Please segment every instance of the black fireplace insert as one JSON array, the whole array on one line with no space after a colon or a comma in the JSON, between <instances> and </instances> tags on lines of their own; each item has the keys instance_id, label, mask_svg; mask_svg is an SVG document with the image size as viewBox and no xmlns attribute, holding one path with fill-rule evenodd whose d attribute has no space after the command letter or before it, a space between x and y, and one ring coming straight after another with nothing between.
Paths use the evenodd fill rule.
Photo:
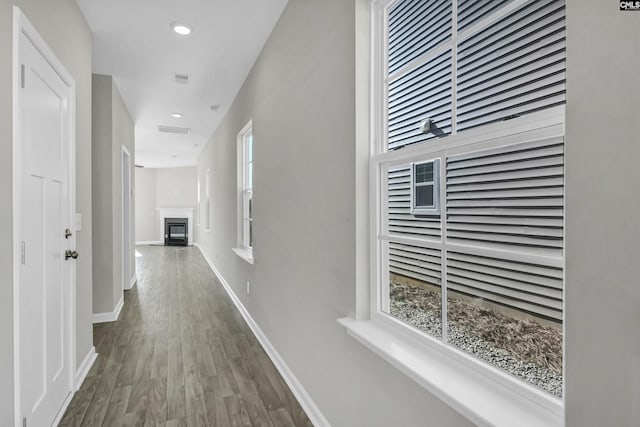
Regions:
<instances>
[{"instance_id":1,"label":"black fireplace insert","mask_svg":"<svg viewBox=\"0 0 640 427\"><path fill-rule=\"evenodd\" d=\"M188 218L165 218L165 237L164 244L170 246L187 246L188 242Z\"/></svg>"}]
</instances>

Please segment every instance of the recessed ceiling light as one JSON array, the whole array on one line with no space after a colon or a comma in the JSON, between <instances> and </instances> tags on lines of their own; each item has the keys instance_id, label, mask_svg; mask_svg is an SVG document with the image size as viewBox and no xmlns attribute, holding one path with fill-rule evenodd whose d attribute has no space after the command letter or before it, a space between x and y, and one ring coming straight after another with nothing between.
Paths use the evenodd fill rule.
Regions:
<instances>
[{"instance_id":1,"label":"recessed ceiling light","mask_svg":"<svg viewBox=\"0 0 640 427\"><path fill-rule=\"evenodd\" d=\"M171 116L175 118L182 118L184 114L175 112L170 114L172 115Z\"/></svg>"},{"instance_id":2,"label":"recessed ceiling light","mask_svg":"<svg viewBox=\"0 0 640 427\"><path fill-rule=\"evenodd\" d=\"M177 158L177 155L173 155L170 157L174 158Z\"/></svg>"},{"instance_id":3,"label":"recessed ceiling light","mask_svg":"<svg viewBox=\"0 0 640 427\"><path fill-rule=\"evenodd\" d=\"M180 35L185 35L183 36L190 35L192 32L192 28L189 26L185 24L178 22L174 22L170 24L170 26L173 30L175 32Z\"/></svg>"}]
</instances>

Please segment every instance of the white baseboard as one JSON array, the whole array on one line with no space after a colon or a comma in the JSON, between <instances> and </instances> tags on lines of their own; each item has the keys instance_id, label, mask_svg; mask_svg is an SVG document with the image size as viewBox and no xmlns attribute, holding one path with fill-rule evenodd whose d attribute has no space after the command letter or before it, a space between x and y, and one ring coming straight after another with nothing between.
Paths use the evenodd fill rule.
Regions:
<instances>
[{"instance_id":1,"label":"white baseboard","mask_svg":"<svg viewBox=\"0 0 640 427\"><path fill-rule=\"evenodd\" d=\"M199 250L243 317L271 360L274 364L297 399L310 420L315 427L330 427L330 423L313 401L300 382L271 343L231 288L220 272L203 251L200 245L197 242L195 245Z\"/></svg>"},{"instance_id":2,"label":"white baseboard","mask_svg":"<svg viewBox=\"0 0 640 427\"><path fill-rule=\"evenodd\" d=\"M100 313L93 313L93 324L100 323L111 322L116 321L123 307L124 303L124 295L121 296L116 306L112 312Z\"/></svg>"},{"instance_id":3,"label":"white baseboard","mask_svg":"<svg viewBox=\"0 0 640 427\"><path fill-rule=\"evenodd\" d=\"M84 381L88 373L96 359L98 355L95 351L95 347L93 345L78 368L76 372L75 381L75 391L77 391L80 387Z\"/></svg>"},{"instance_id":4,"label":"white baseboard","mask_svg":"<svg viewBox=\"0 0 640 427\"><path fill-rule=\"evenodd\" d=\"M70 404L75 394L80 388L97 357L97 353L95 352L95 348L93 345L76 371L75 377L75 381L73 385L73 391L69 393L59 410L51 426L58 426Z\"/></svg>"},{"instance_id":5,"label":"white baseboard","mask_svg":"<svg viewBox=\"0 0 640 427\"><path fill-rule=\"evenodd\" d=\"M137 281L137 276L134 274L131 278L128 287L124 290L129 290L133 288Z\"/></svg>"},{"instance_id":6,"label":"white baseboard","mask_svg":"<svg viewBox=\"0 0 640 427\"><path fill-rule=\"evenodd\" d=\"M138 245L148 245L163 244L163 242L161 241L136 241L135 244Z\"/></svg>"},{"instance_id":7,"label":"white baseboard","mask_svg":"<svg viewBox=\"0 0 640 427\"><path fill-rule=\"evenodd\" d=\"M54 426L58 426L59 425L75 394L75 392L72 392L68 394L68 395L59 410L55 417L53 423L50 425ZM22 425L22 423L19 424Z\"/></svg>"}]
</instances>

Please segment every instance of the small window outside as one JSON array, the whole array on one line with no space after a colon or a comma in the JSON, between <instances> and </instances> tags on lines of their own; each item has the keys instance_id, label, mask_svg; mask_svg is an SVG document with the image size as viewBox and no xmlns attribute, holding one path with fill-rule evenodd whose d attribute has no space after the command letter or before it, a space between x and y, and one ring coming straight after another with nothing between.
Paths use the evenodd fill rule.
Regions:
<instances>
[{"instance_id":1,"label":"small window outside","mask_svg":"<svg viewBox=\"0 0 640 427\"><path fill-rule=\"evenodd\" d=\"M414 164L412 170L412 201L411 212L415 215L427 215L439 213L439 208L438 197L439 199L438 182L439 164L438 160L435 160L427 162Z\"/></svg>"}]
</instances>

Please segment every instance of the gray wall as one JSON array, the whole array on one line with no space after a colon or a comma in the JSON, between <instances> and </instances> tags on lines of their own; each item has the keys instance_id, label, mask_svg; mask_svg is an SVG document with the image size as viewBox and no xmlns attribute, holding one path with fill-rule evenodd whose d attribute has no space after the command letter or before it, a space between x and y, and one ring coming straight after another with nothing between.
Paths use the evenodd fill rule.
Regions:
<instances>
[{"instance_id":1,"label":"gray wall","mask_svg":"<svg viewBox=\"0 0 640 427\"><path fill-rule=\"evenodd\" d=\"M567 0L567 52L566 198L566 401L568 426L640 426L640 266L638 259L640 252L640 167L640 119L640 12L619 12L617 2Z\"/></svg>"},{"instance_id":2,"label":"gray wall","mask_svg":"<svg viewBox=\"0 0 640 427\"><path fill-rule=\"evenodd\" d=\"M201 245L328 419L335 426L425 426L467 426L468 422L432 395L351 338L336 322L336 318L354 314L356 269L355 242L355 104L355 0L297 1L289 3L227 115L199 157L198 168L204 196L204 177L207 167L212 169L213 222L211 234L199 233ZM255 244L254 249L255 265L251 266L231 251L236 244L236 136L249 119L253 119L254 151ZM244 291L247 279L252 283L250 296Z\"/></svg>"},{"instance_id":3,"label":"gray wall","mask_svg":"<svg viewBox=\"0 0 640 427\"><path fill-rule=\"evenodd\" d=\"M351 1L291 1L231 109L198 161L200 177L208 166L213 169L214 233L201 240L204 248L334 426L420 425L463 426L468 422L345 334L334 319L353 312L355 271L354 189L349 184L355 178L354 55L354 8ZM567 370L567 426L639 425L640 356L640 292L637 284L640 229L637 224L640 136L637 114L640 95L635 84L640 67L639 14L618 12L616 2L568 0L567 213L567 282L566 286ZM91 36L74 0L0 0L0 199L0 222L10 222L11 168L11 4L19 4L75 78L77 85L77 197L85 228L78 234L78 362L82 360L91 346ZM235 137L249 118L255 119L256 264L252 267L230 252L235 243ZM13 423L12 296L8 285L0 302L0 384L0 426ZM0 283L11 284L12 266L11 242L6 238L0 245ZM244 281L252 280L252 295L244 294Z\"/></svg>"},{"instance_id":4,"label":"gray wall","mask_svg":"<svg viewBox=\"0 0 640 427\"><path fill-rule=\"evenodd\" d=\"M112 311L115 304L113 296L114 262L112 226L113 222L112 195L114 189L113 177L112 152L112 80L110 76L93 75L93 92L92 123L93 147L92 153L93 173L92 189L93 193L93 252L94 256L93 271L93 312L98 313Z\"/></svg>"},{"instance_id":5,"label":"gray wall","mask_svg":"<svg viewBox=\"0 0 640 427\"><path fill-rule=\"evenodd\" d=\"M77 235L77 248L81 255L77 262L77 363L81 363L93 345L92 328L92 246L91 171L91 32L75 1L71 0L0 0L0 201L0 220L4 225L11 222L11 180L12 108L12 5L18 5L50 46L74 78L77 86L76 99L77 106L76 121L76 156L77 210L83 216L83 229ZM0 301L0 385L0 425L13 425L13 313L11 288L12 278L12 239L3 239L0 243L0 281L3 285L4 293Z\"/></svg>"},{"instance_id":6,"label":"gray wall","mask_svg":"<svg viewBox=\"0 0 640 427\"><path fill-rule=\"evenodd\" d=\"M367 252L356 252L355 241L367 232L354 224L354 216L366 220L366 214L354 207L354 180L366 181L366 151L353 141L366 139L367 127L353 112L367 106L366 67L355 66L353 45L367 38L366 32L353 30L367 27L354 13L354 1L290 2L229 112L198 159L198 175L203 183L206 168L213 169L213 233L199 233L199 242L333 426L464 426L470 423L406 377L345 335L334 319L355 313L355 283L367 282L366 274L359 275ZM639 277L640 229L638 222L640 169L637 165L640 154L640 91L637 80L640 67L640 14L620 12L615 2L567 0L568 69L566 171L567 186L566 369L567 427L640 426L640 294ZM236 243L236 135L250 118L254 124L255 266L250 266L230 251ZM250 296L245 291L246 280L253 282ZM356 0L357 10L365 10L364 2Z\"/></svg>"},{"instance_id":7,"label":"gray wall","mask_svg":"<svg viewBox=\"0 0 640 427\"><path fill-rule=\"evenodd\" d=\"M159 229L157 208L178 208L182 207L195 208L197 203L196 195L197 177L197 167L177 167L175 168L136 168L136 230L135 241L142 242L163 241L162 237L159 233Z\"/></svg>"},{"instance_id":8,"label":"gray wall","mask_svg":"<svg viewBox=\"0 0 640 427\"><path fill-rule=\"evenodd\" d=\"M112 83L112 128L113 142L112 146L113 164L113 234L114 244L113 248L114 258L113 268L116 275L116 283L122 282L123 268L122 254L123 250L123 221L122 217L123 207L122 197L123 153L122 147L125 147L129 154L129 173L131 189L135 189L135 132L134 123L128 110L122 98L115 81ZM130 277L123 279L127 289L131 279L135 274L135 207L134 190L129 196L130 200L129 207L130 235ZM116 303L121 294L121 287L114 286L113 293Z\"/></svg>"},{"instance_id":9,"label":"gray wall","mask_svg":"<svg viewBox=\"0 0 640 427\"><path fill-rule=\"evenodd\" d=\"M159 241L157 218L156 185L157 181L156 174L156 169L144 168L135 168L135 175L136 184L135 193L135 242L142 242Z\"/></svg>"},{"instance_id":10,"label":"gray wall","mask_svg":"<svg viewBox=\"0 0 640 427\"><path fill-rule=\"evenodd\" d=\"M134 166L135 161L134 148L134 125L112 77L103 75L93 75L93 205L94 211L93 232L94 236L93 245L94 260L93 283L93 313L103 313L112 312L122 295L123 282L122 276L122 146L126 147L132 157L130 170L133 186L135 181ZM135 222L134 208L132 199L131 214L132 222ZM131 261L134 269L134 247L132 242ZM135 236L135 224L132 224L132 236Z\"/></svg>"},{"instance_id":11,"label":"gray wall","mask_svg":"<svg viewBox=\"0 0 640 427\"><path fill-rule=\"evenodd\" d=\"M195 208L197 203L196 195L197 179L197 167L178 167L176 168L160 168L156 169L157 177L157 208L163 208L182 207Z\"/></svg>"}]
</instances>

